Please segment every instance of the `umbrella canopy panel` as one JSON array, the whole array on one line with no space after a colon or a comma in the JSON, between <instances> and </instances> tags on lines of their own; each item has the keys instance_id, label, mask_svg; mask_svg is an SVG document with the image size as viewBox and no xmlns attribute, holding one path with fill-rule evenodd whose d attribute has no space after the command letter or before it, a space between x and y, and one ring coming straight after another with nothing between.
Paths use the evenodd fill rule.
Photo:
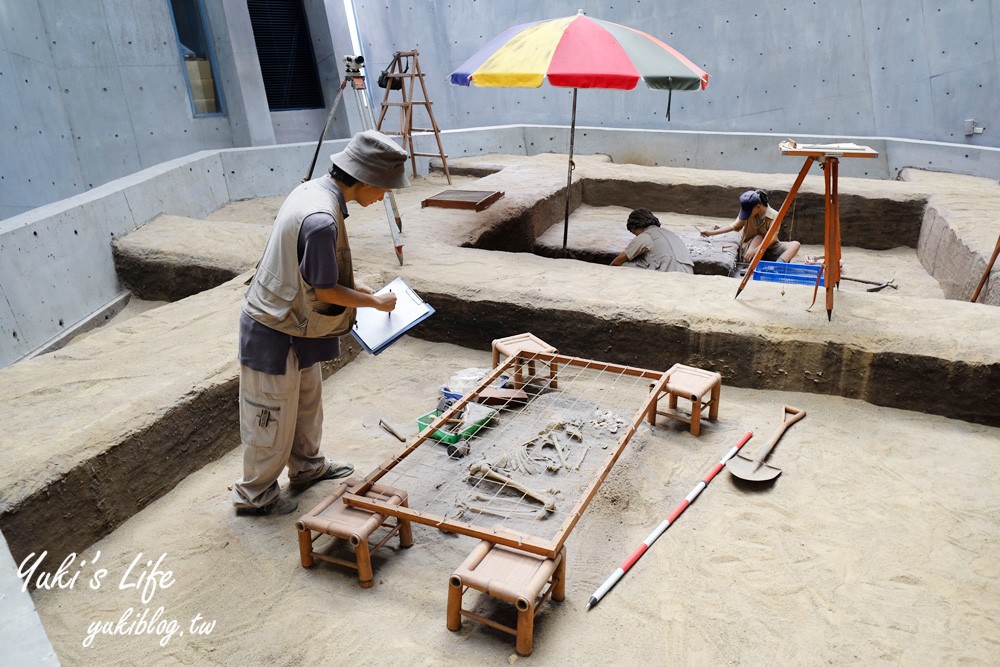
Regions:
<instances>
[{"instance_id":1,"label":"umbrella canopy panel","mask_svg":"<svg viewBox=\"0 0 1000 667\"><path fill-rule=\"evenodd\" d=\"M708 74L670 46L648 34L623 25L579 15L530 23L510 28L491 40L451 74L451 82L459 85L483 87L539 87L545 78L554 86L579 88L634 89L641 78L651 89L672 90L693 90L707 87Z\"/></svg>"}]
</instances>

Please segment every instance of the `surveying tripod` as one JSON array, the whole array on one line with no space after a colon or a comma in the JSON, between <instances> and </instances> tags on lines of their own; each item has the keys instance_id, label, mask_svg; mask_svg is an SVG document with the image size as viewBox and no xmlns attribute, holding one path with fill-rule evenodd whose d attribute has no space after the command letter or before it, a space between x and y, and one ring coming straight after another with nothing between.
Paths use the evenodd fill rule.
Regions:
<instances>
[{"instance_id":1,"label":"surveying tripod","mask_svg":"<svg viewBox=\"0 0 1000 667\"><path fill-rule=\"evenodd\" d=\"M308 171L302 181L307 182L312 176L323 141L348 84L354 92L360 118L365 130L375 129L375 122L367 96L365 77L361 72L364 61L363 55L353 56L349 55L344 57L345 65L345 74L329 113L317 145ZM388 222L396 254L399 264L403 266L403 246L398 234L402 231L402 222L393 192L389 189L384 200Z\"/></svg>"}]
</instances>

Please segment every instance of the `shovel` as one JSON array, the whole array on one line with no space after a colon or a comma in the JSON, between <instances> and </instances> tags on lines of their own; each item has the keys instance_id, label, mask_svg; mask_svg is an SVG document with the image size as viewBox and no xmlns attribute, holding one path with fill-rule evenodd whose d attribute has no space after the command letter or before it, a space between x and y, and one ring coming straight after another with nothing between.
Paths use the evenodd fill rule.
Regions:
<instances>
[{"instance_id":1,"label":"shovel","mask_svg":"<svg viewBox=\"0 0 1000 667\"><path fill-rule=\"evenodd\" d=\"M726 463L727 469L735 476L743 480L759 482L772 480L781 474L781 470L764 462L774 447L789 427L807 415L804 410L785 405L783 409L781 425L764 448L755 459L751 459L740 452Z\"/></svg>"}]
</instances>

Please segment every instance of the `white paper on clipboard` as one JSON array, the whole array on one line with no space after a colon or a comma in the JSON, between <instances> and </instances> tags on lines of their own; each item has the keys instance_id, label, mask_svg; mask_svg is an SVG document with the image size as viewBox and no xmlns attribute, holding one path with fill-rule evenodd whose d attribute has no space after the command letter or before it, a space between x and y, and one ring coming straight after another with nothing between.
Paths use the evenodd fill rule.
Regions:
<instances>
[{"instance_id":1,"label":"white paper on clipboard","mask_svg":"<svg viewBox=\"0 0 1000 667\"><path fill-rule=\"evenodd\" d=\"M434 313L434 308L424 301L401 277L398 277L375 293L380 295L392 291L397 297L395 309L389 313L370 308L358 308L356 316L356 321L351 333L368 352L374 355L384 350L413 327Z\"/></svg>"}]
</instances>

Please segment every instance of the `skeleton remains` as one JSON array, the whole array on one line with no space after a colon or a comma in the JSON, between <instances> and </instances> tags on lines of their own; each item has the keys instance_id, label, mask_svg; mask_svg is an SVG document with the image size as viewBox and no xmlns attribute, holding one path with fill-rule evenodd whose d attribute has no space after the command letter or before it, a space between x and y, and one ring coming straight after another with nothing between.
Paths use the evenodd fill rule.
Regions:
<instances>
[{"instance_id":1,"label":"skeleton remains","mask_svg":"<svg viewBox=\"0 0 1000 667\"><path fill-rule=\"evenodd\" d=\"M515 491L541 504L546 512L553 512L556 508L554 495L558 490L537 491L520 484L512 479L497 472L486 463L476 463L471 466L469 470L470 475L474 477L480 475L484 478L501 484L503 488L507 488ZM477 511L470 506L470 511Z\"/></svg>"}]
</instances>

